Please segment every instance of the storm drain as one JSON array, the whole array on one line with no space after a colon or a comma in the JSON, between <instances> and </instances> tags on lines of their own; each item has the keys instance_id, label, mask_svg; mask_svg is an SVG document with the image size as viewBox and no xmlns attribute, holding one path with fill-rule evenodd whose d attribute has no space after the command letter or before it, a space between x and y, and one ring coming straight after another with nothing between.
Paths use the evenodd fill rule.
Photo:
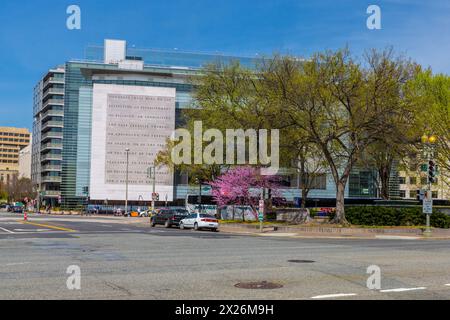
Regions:
<instances>
[{"instance_id":1,"label":"storm drain","mask_svg":"<svg viewBox=\"0 0 450 320\"><path fill-rule=\"evenodd\" d=\"M276 289L281 288L284 286L283 285L275 283L267 282L268 281L264 281L260 282L242 282L235 285L235 287L243 289Z\"/></svg>"},{"instance_id":2,"label":"storm drain","mask_svg":"<svg viewBox=\"0 0 450 320\"><path fill-rule=\"evenodd\" d=\"M288 260L288 262L293 263L313 263L316 261L310 260Z\"/></svg>"}]
</instances>

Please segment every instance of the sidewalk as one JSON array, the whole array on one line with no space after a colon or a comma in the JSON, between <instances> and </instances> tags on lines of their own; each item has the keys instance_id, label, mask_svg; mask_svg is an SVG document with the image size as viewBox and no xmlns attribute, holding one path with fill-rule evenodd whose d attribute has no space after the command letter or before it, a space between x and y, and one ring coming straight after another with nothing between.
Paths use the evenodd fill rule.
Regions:
<instances>
[{"instance_id":1,"label":"sidewalk","mask_svg":"<svg viewBox=\"0 0 450 320\"><path fill-rule=\"evenodd\" d=\"M265 226L262 233L260 232L259 225L253 225L234 223L227 223L220 226L221 232L237 234L241 234L270 237L283 237L306 238L327 238L342 239L346 238L355 239L397 239L402 240L433 239L450 239L450 229L441 229L433 228L431 237L427 237L423 236L423 230L419 228L365 228L351 227L307 226L281 226L277 225L269 226Z\"/></svg>"}]
</instances>

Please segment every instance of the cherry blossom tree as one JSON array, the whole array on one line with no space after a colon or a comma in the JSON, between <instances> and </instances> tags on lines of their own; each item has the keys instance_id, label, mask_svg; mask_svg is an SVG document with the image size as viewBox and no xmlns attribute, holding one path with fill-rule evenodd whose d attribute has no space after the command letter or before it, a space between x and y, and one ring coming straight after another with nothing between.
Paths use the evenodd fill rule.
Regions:
<instances>
[{"instance_id":1,"label":"cherry blossom tree","mask_svg":"<svg viewBox=\"0 0 450 320\"><path fill-rule=\"evenodd\" d=\"M229 169L228 171L213 181L208 184L212 186L212 194L219 207L223 207L229 205L246 205L251 207L252 211L256 218L258 217L257 207L258 207L261 196L262 190L267 189L271 190L272 197L279 194L280 186L278 177L270 175L261 175L258 168L247 166L242 166Z\"/></svg>"}]
</instances>

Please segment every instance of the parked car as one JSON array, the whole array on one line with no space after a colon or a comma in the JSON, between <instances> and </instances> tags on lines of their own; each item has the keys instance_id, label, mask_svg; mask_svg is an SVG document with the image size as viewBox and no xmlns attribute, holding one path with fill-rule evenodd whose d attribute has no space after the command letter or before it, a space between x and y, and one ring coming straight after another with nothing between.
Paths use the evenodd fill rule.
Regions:
<instances>
[{"instance_id":1,"label":"parked car","mask_svg":"<svg viewBox=\"0 0 450 320\"><path fill-rule=\"evenodd\" d=\"M14 213L18 213L22 214L24 211L24 207L20 206L14 206L11 211Z\"/></svg>"},{"instance_id":2,"label":"parked car","mask_svg":"<svg viewBox=\"0 0 450 320\"><path fill-rule=\"evenodd\" d=\"M213 231L218 231L219 225L219 223L217 219L213 216L206 214L196 213L195 213L188 215L185 219L181 220L179 225L180 229L188 228L192 228L195 230L205 229L209 229Z\"/></svg>"},{"instance_id":3,"label":"parked car","mask_svg":"<svg viewBox=\"0 0 450 320\"><path fill-rule=\"evenodd\" d=\"M151 217L151 226L153 227L159 224L159 225L163 225L167 228L169 228L173 226L179 226L179 222L187 216L187 211L185 211L177 209L161 209L159 213Z\"/></svg>"},{"instance_id":4,"label":"parked car","mask_svg":"<svg viewBox=\"0 0 450 320\"><path fill-rule=\"evenodd\" d=\"M288 202L286 198L282 197L274 197L273 196L272 201L273 206L278 207L286 207L288 206Z\"/></svg>"}]
</instances>

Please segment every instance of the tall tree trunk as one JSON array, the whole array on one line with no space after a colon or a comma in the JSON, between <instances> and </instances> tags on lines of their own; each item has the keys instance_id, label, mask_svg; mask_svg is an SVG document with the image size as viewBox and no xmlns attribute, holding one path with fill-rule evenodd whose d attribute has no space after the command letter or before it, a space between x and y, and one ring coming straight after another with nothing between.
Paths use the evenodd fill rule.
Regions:
<instances>
[{"instance_id":1,"label":"tall tree trunk","mask_svg":"<svg viewBox=\"0 0 450 320\"><path fill-rule=\"evenodd\" d=\"M385 200L389 200L390 196L390 188L389 184L390 180L390 174L391 164L386 164L379 168L378 172L380 177L381 187L380 194L381 198Z\"/></svg>"},{"instance_id":2,"label":"tall tree trunk","mask_svg":"<svg viewBox=\"0 0 450 320\"><path fill-rule=\"evenodd\" d=\"M306 208L306 202L308 194L308 192L305 187L302 190L302 197L301 208L304 209Z\"/></svg>"},{"instance_id":3,"label":"tall tree trunk","mask_svg":"<svg viewBox=\"0 0 450 320\"><path fill-rule=\"evenodd\" d=\"M343 181L339 181L336 185L336 214L334 219L333 222L336 223L347 225L348 223L345 217L345 182Z\"/></svg>"},{"instance_id":4,"label":"tall tree trunk","mask_svg":"<svg viewBox=\"0 0 450 320\"><path fill-rule=\"evenodd\" d=\"M306 208L306 203L308 194L308 190L307 186L309 185L309 181L306 179L309 179L308 174L306 171L305 165L306 159L301 155L299 159L300 169L300 181L299 187L301 190L301 200L302 200L301 204L301 208Z\"/></svg>"}]
</instances>

